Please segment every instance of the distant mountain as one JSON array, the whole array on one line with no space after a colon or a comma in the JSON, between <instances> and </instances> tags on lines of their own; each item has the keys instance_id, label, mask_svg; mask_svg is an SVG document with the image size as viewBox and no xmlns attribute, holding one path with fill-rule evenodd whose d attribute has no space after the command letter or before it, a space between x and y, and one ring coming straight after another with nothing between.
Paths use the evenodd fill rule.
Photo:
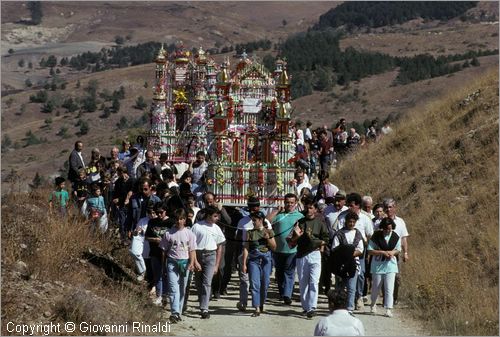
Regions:
<instances>
[{"instance_id":1,"label":"distant mountain","mask_svg":"<svg viewBox=\"0 0 500 337\"><path fill-rule=\"evenodd\" d=\"M345 25L349 27L370 27L374 28L388 25L399 24L418 18L437 20L446 20L457 17L463 14L468 10L476 6L479 3L475 1L457 1L453 2L435 1L411 1L407 2L395 1L348 1L332 9L320 16L319 23L315 25L315 29L324 29L330 27L339 27Z\"/></svg>"}]
</instances>

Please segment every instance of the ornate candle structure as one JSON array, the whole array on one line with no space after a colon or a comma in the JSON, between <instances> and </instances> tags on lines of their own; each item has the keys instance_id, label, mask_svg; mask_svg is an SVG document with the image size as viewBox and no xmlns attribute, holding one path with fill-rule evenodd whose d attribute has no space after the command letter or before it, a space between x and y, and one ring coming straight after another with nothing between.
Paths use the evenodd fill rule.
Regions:
<instances>
[{"instance_id":1,"label":"ornate candle structure","mask_svg":"<svg viewBox=\"0 0 500 337\"><path fill-rule=\"evenodd\" d=\"M208 187L224 205L245 205L248 196L253 195L259 197L264 205L276 204L282 201L285 194L294 191L287 182L293 179L294 168L289 162L294 144L289 134L290 110L290 84L285 61L278 58L274 72L270 72L254 58L250 60L244 52L232 72L228 58L218 66L200 47L194 56L179 43L173 54L168 56L162 46L156 58L156 82L151 111L151 126L148 139L149 148L157 155L166 152L170 160L176 162L193 160L197 151L205 150L209 164L207 182Z\"/></svg>"}]
</instances>

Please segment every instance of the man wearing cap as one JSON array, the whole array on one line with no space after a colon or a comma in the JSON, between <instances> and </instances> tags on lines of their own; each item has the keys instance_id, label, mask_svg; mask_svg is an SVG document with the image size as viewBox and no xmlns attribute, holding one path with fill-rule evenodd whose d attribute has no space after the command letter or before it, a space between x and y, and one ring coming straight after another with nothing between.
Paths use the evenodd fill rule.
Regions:
<instances>
[{"instance_id":1,"label":"man wearing cap","mask_svg":"<svg viewBox=\"0 0 500 337\"><path fill-rule=\"evenodd\" d=\"M235 234L235 242L240 243L238 251L238 257L239 271L238 271L240 283L239 284L239 301L237 304L237 308L241 311L245 311L247 306L249 290L249 278L248 273L244 273L242 270L243 261L242 250L243 245L247 240L247 231L253 229L253 223L250 215L257 212L260 212L260 200L254 196L250 196L247 201L248 210L242 210L243 217L239 220ZM264 226L268 229L272 229L271 223L266 218L264 221Z\"/></svg>"},{"instance_id":2,"label":"man wearing cap","mask_svg":"<svg viewBox=\"0 0 500 337\"><path fill-rule=\"evenodd\" d=\"M346 200L346 194L344 190L340 190L335 194L334 201L334 205L328 205L323 211L330 236L330 240L338 229L342 227L338 223L338 218L339 214L347 210L349 208L345 206Z\"/></svg>"},{"instance_id":3,"label":"man wearing cap","mask_svg":"<svg viewBox=\"0 0 500 337\"><path fill-rule=\"evenodd\" d=\"M364 336L365 333L363 324L360 320L349 313L347 309L347 301L348 297L346 288L341 288L328 291L328 300L331 313L329 316L321 318L315 327L314 336Z\"/></svg>"}]
</instances>

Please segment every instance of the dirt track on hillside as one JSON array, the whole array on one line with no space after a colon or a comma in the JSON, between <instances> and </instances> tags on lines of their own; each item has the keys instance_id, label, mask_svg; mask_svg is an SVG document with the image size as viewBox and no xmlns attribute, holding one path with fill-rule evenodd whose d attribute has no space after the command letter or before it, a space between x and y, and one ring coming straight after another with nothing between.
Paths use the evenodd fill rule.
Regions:
<instances>
[{"instance_id":1,"label":"dirt track on hillside","mask_svg":"<svg viewBox=\"0 0 500 337\"><path fill-rule=\"evenodd\" d=\"M264 309L265 313L258 317L251 317L251 307L249 312L239 312L236 306L238 299L237 274L233 273L228 289L228 295L224 296L216 301L211 300L210 305L211 319L200 319L197 307L197 297L193 289L189 298L189 307L181 322L171 325L171 334L176 335L185 335L204 336L208 335L231 336L271 336L275 335L286 336L313 336L315 326L320 318L329 314L327 307L327 299L325 295L320 295L318 305L317 316L312 319L308 319L301 315L302 309L298 300L298 286L296 282L294 300L291 306L285 306L278 298L277 289L275 285L274 277L271 277L271 285L267 302ZM365 307L365 312L357 311L353 314L363 322L366 335L379 336L399 336L429 335L423 329L422 325L409 317L408 311L403 304L396 306L393 312L394 318L387 318L383 316L384 310L379 304L379 312L376 316L369 314L369 307ZM165 319L169 318L169 313L165 313Z\"/></svg>"}]
</instances>

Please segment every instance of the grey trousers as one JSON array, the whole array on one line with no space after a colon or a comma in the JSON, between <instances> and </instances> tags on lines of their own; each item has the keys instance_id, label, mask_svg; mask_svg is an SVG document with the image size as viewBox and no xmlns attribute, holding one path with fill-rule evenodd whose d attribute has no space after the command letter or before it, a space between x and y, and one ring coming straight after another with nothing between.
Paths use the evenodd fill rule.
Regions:
<instances>
[{"instance_id":1,"label":"grey trousers","mask_svg":"<svg viewBox=\"0 0 500 337\"><path fill-rule=\"evenodd\" d=\"M197 250L196 252L198 261L202 267L201 271L195 273L195 282L197 290L200 310L204 311L208 311L208 307L211 294L211 290L212 278L213 278L216 259L216 251L207 251Z\"/></svg>"},{"instance_id":2,"label":"grey trousers","mask_svg":"<svg viewBox=\"0 0 500 337\"><path fill-rule=\"evenodd\" d=\"M242 267L243 263L242 254L238 256L239 264L239 271L238 271L240 283L239 286L240 293L239 294L239 300L245 307L247 306L249 290L250 285L249 281L249 277L248 273L243 273L242 271Z\"/></svg>"}]
</instances>

